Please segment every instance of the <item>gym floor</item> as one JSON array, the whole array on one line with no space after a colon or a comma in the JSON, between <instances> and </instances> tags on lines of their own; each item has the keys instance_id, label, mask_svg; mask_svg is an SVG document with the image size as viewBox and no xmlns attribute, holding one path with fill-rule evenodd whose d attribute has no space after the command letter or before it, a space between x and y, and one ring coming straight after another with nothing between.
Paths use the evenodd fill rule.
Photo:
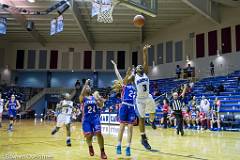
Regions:
<instances>
[{"instance_id":1,"label":"gym floor","mask_svg":"<svg viewBox=\"0 0 240 160\"><path fill-rule=\"evenodd\" d=\"M210 159L235 160L240 159L240 132L221 132L199 131L185 130L185 137L177 136L174 129L161 129L153 130L149 127L147 127L147 134L153 149L152 151L146 151L140 143L140 136L138 127L134 127L134 132L132 146L132 157L129 158L124 156L124 146L126 142L126 138L124 138L123 145L123 155L118 157L115 153L115 147L117 139L118 126L113 126L103 125L102 128L105 140L105 149L109 159L115 160L116 159L153 160L167 160L172 159L183 160L205 160ZM72 147L66 147L65 143L66 135L65 128L62 128L54 137L49 134L56 123L45 121L45 122L30 120L19 120L14 127L14 132L10 133L7 132L7 121L3 121L3 128L0 129L0 159L30 159L29 157L37 159L46 159L63 160L96 159L100 159L99 154L99 149L96 140L94 141L95 157L89 157L88 152L88 148L83 136L80 123L73 123L72 128Z\"/></svg>"}]
</instances>

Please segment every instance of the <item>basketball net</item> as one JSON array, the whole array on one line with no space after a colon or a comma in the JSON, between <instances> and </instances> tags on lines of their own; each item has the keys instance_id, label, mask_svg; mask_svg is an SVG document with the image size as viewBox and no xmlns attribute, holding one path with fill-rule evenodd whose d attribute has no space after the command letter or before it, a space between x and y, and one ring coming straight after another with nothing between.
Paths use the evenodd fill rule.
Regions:
<instances>
[{"instance_id":1,"label":"basketball net","mask_svg":"<svg viewBox=\"0 0 240 160\"><path fill-rule=\"evenodd\" d=\"M92 2L92 16L98 15L97 16L97 21L101 23L113 23L113 17L112 15L114 7L120 2L117 0L95 0L93 1Z\"/></svg>"}]
</instances>

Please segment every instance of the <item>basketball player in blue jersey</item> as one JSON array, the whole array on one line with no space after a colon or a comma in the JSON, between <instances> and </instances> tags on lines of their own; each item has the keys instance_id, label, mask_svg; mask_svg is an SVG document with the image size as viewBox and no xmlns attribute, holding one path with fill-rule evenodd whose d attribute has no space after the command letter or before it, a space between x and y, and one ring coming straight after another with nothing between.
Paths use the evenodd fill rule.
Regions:
<instances>
[{"instance_id":1,"label":"basketball player in blue jersey","mask_svg":"<svg viewBox=\"0 0 240 160\"><path fill-rule=\"evenodd\" d=\"M145 117L146 113L149 113L149 118L151 125L153 129L156 129L156 126L154 122L156 109L156 105L154 100L152 96L149 92L149 88L150 84L149 79L147 75L148 71L147 56L147 49L151 46L149 45L145 45L143 49L143 67L142 65L138 65L135 70L136 74L135 73L134 78L136 89L136 105L137 111L139 118L139 127L141 135L141 142L144 147L148 150L151 150L151 146L149 145L148 140L146 136L145 129Z\"/></svg>"},{"instance_id":2,"label":"basketball player in blue jersey","mask_svg":"<svg viewBox=\"0 0 240 160\"><path fill-rule=\"evenodd\" d=\"M130 147L132 138L133 128L133 124L136 118L135 114L134 105L135 92L136 92L135 88L133 85L133 79L131 75L132 75L132 69L130 68L128 68L128 70L124 79L123 80L117 68L117 64L113 61L110 61L113 63L114 67L115 73L118 79L118 81L115 81L113 88L114 90L118 90L122 92L121 99L122 99L122 103L120 108L119 110L119 114L120 128L118 134L118 143L116 148L116 152L117 154L121 154L121 146L123 135L125 128L126 124L128 126L127 143L126 152L126 156L131 156L131 152ZM120 82L120 85L117 85L119 84ZM117 82L118 84L116 85Z\"/></svg>"},{"instance_id":3,"label":"basketball player in blue jersey","mask_svg":"<svg viewBox=\"0 0 240 160\"><path fill-rule=\"evenodd\" d=\"M89 148L89 152L90 156L94 156L94 150L92 144L92 139L94 135L96 135L100 149L101 153L101 159L107 159L107 157L104 150L104 139L102 134L101 133L100 114L100 108L102 108L104 103L104 101L101 97L98 92L94 92L94 93L95 94L91 95L91 89L89 85L90 81L91 80L87 80L84 85L80 96L79 99L80 99L80 103L83 103L83 113L82 128Z\"/></svg>"},{"instance_id":4,"label":"basketball player in blue jersey","mask_svg":"<svg viewBox=\"0 0 240 160\"><path fill-rule=\"evenodd\" d=\"M5 110L8 110L9 119L10 121L8 129L8 131L13 131L13 124L16 119L17 111L18 110L19 110L21 106L18 100L17 101L15 95L11 95L11 99L10 100L6 102L5 106Z\"/></svg>"},{"instance_id":5,"label":"basketball player in blue jersey","mask_svg":"<svg viewBox=\"0 0 240 160\"><path fill-rule=\"evenodd\" d=\"M56 127L52 130L51 134L53 135L57 133L61 127L65 124L67 133L67 138L66 142L67 146L71 147L71 138L70 140L71 132L71 121L72 113L74 108L73 107L73 101L70 100L71 96L69 93L66 93L64 96L64 98L57 107L59 107L56 109L60 112L59 113L57 117L57 123Z\"/></svg>"}]
</instances>

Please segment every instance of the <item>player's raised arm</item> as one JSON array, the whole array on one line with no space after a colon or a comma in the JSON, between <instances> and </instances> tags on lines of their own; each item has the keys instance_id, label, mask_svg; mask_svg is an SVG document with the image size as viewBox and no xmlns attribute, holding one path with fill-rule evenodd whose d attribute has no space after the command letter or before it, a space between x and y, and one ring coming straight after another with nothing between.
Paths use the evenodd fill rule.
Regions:
<instances>
[{"instance_id":1,"label":"player's raised arm","mask_svg":"<svg viewBox=\"0 0 240 160\"><path fill-rule=\"evenodd\" d=\"M85 95L85 91L87 87L89 84L90 80L89 79L87 80L86 81L83 87L80 95L79 98L80 103L84 102L83 101L83 99Z\"/></svg>"},{"instance_id":2,"label":"player's raised arm","mask_svg":"<svg viewBox=\"0 0 240 160\"><path fill-rule=\"evenodd\" d=\"M121 81L122 84L123 80L118 70L117 65L112 59L111 62L113 64L115 73L119 81Z\"/></svg>"},{"instance_id":3,"label":"player's raised arm","mask_svg":"<svg viewBox=\"0 0 240 160\"><path fill-rule=\"evenodd\" d=\"M183 91L180 96L183 97L185 96L187 88L187 84L184 84L184 88Z\"/></svg>"},{"instance_id":4,"label":"player's raised arm","mask_svg":"<svg viewBox=\"0 0 240 160\"><path fill-rule=\"evenodd\" d=\"M97 106L101 108L104 106L104 101L105 101L100 95L98 91L95 91L93 94L93 95L97 102Z\"/></svg>"},{"instance_id":5,"label":"player's raised arm","mask_svg":"<svg viewBox=\"0 0 240 160\"><path fill-rule=\"evenodd\" d=\"M144 71L147 75L148 71L148 60L147 51L149 47L150 49L151 45L148 45L148 44L144 46L143 49L143 63Z\"/></svg>"},{"instance_id":6,"label":"player's raised arm","mask_svg":"<svg viewBox=\"0 0 240 160\"><path fill-rule=\"evenodd\" d=\"M123 80L123 84L126 85L128 83L129 79L133 78L132 72L133 68L129 67L128 66L128 71L127 69L126 75Z\"/></svg>"},{"instance_id":7,"label":"player's raised arm","mask_svg":"<svg viewBox=\"0 0 240 160\"><path fill-rule=\"evenodd\" d=\"M5 109L7 112L8 108L9 100L8 100L5 105Z\"/></svg>"},{"instance_id":8,"label":"player's raised arm","mask_svg":"<svg viewBox=\"0 0 240 160\"><path fill-rule=\"evenodd\" d=\"M15 109L19 110L21 107L21 105L19 101L17 99L16 104L17 102L17 108Z\"/></svg>"}]
</instances>

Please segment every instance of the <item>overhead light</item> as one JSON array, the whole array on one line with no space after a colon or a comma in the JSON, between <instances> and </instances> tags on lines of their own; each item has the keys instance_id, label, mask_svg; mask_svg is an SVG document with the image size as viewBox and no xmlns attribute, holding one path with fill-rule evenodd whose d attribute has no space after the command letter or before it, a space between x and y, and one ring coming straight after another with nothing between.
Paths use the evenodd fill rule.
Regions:
<instances>
[{"instance_id":1,"label":"overhead light","mask_svg":"<svg viewBox=\"0 0 240 160\"><path fill-rule=\"evenodd\" d=\"M66 3L64 4L57 9L57 11L60 15L64 13L70 6L68 3Z\"/></svg>"},{"instance_id":2,"label":"overhead light","mask_svg":"<svg viewBox=\"0 0 240 160\"><path fill-rule=\"evenodd\" d=\"M26 0L30 3L35 3L35 0Z\"/></svg>"}]
</instances>

